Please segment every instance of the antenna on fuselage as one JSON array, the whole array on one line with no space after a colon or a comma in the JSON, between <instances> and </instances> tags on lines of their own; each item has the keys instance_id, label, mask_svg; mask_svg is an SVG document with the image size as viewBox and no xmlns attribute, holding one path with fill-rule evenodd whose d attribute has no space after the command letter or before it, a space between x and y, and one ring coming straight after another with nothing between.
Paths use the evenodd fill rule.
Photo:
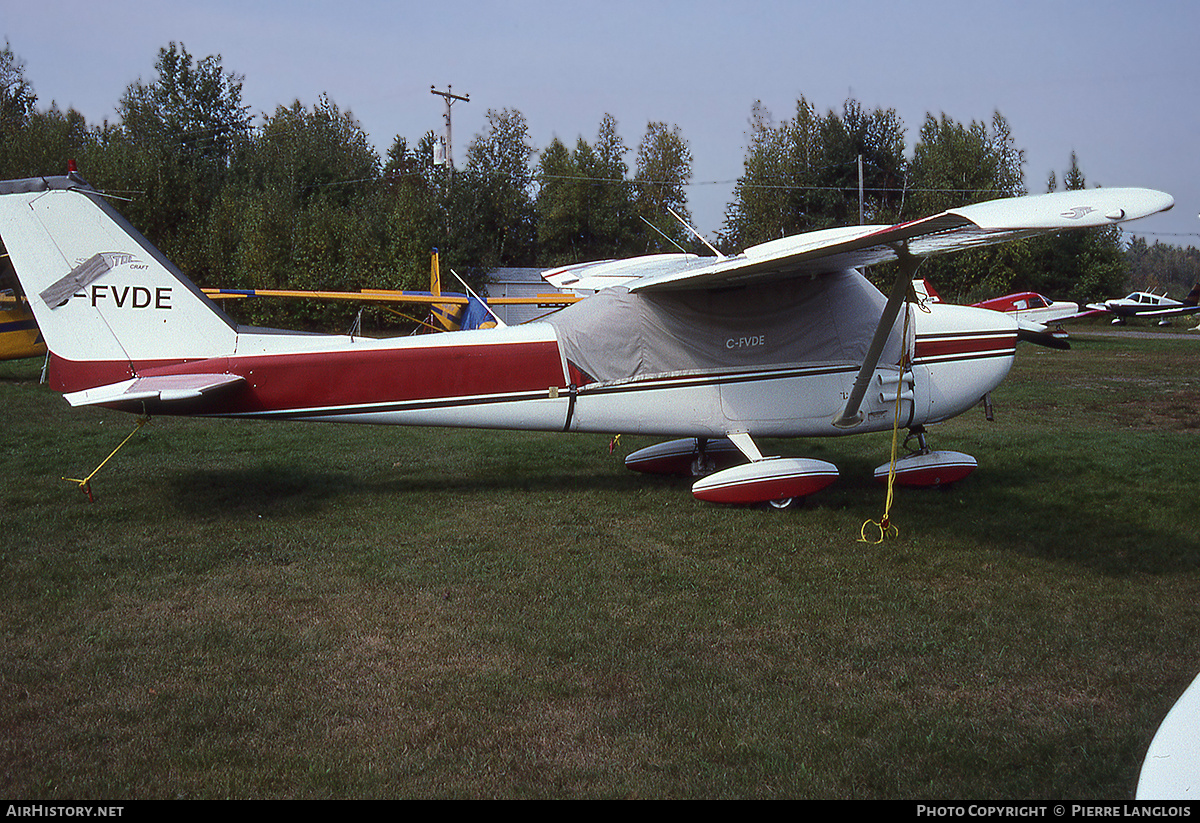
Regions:
<instances>
[{"instance_id":1,"label":"antenna on fuselage","mask_svg":"<svg viewBox=\"0 0 1200 823\"><path fill-rule=\"evenodd\" d=\"M719 252L715 247L710 244L708 240L701 235L699 231L692 226L673 210L668 205L667 211L673 216L687 229L693 234L711 251L720 259L725 259L725 255Z\"/></svg>"},{"instance_id":2,"label":"antenna on fuselage","mask_svg":"<svg viewBox=\"0 0 1200 823\"><path fill-rule=\"evenodd\" d=\"M647 225L682 252L686 254L688 251L681 246L672 238L643 216L639 215L639 218L643 220Z\"/></svg>"}]
</instances>

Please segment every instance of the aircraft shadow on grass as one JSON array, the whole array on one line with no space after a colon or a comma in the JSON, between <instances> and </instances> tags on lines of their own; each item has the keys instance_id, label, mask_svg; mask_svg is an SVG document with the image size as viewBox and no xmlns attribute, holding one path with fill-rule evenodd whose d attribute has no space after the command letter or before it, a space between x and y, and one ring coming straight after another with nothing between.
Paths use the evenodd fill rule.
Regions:
<instances>
[{"instance_id":1,"label":"aircraft shadow on grass","mask_svg":"<svg viewBox=\"0 0 1200 823\"><path fill-rule=\"evenodd\" d=\"M954 543L987 545L1025 556L1066 563L1102 574L1119 576L1132 573L1169 574L1195 571L1200 565L1200 544L1191 528L1163 529L1147 523L1133 503L1114 516L1097 518L1097 510L1103 504L1071 506L1058 497L1030 490L1036 481L1029 471L1013 465L989 465L988 470L964 482L960 490L950 486L943 495L911 494L900 496L893 509L893 518L920 518L922 531L927 534L950 534Z\"/></svg>"},{"instance_id":2,"label":"aircraft shadow on grass","mask_svg":"<svg viewBox=\"0 0 1200 823\"><path fill-rule=\"evenodd\" d=\"M399 505L409 505L418 497L451 493L474 494L526 492L540 495L578 490L627 493L644 485L638 478L604 472L540 473L517 477L499 472L447 474L430 464L428 471L418 470L388 478L365 479L355 474L275 466L187 471L171 480L177 507L186 514L196 515L208 512L220 512L226 515L242 512L271 513L276 515L309 514L324 508L343 498L362 494L387 496Z\"/></svg>"},{"instance_id":3,"label":"aircraft shadow on grass","mask_svg":"<svg viewBox=\"0 0 1200 823\"><path fill-rule=\"evenodd\" d=\"M959 483L935 491L896 489L891 518L902 530L902 542L936 539L963 546L988 546L1026 556L1064 562L1104 574L1121 575L1130 573L1169 574L1195 570L1200 564L1200 543L1188 529L1164 530L1131 518L1098 524L1092 507L1067 508L1059 501L1029 491L1036 478L1020 466L995 464ZM195 517L214 512L224 517L243 515L286 519L320 513L349 496L378 495L404 506L449 495L479 496L525 494L540 496L598 492L625 495L651 484L672 493L691 481L676 477L636 477L601 466L591 471L506 472L500 465L449 474L433 464L409 466L403 475L367 479L353 473L279 465L185 471L171 480L179 511ZM872 478L871 464L865 457L839 457L847 470L839 481L791 513L778 512L790 528L803 529L805 513L820 509L851 512L857 517L878 519L886 489ZM1035 526L1014 528L1014 521Z\"/></svg>"}]
</instances>

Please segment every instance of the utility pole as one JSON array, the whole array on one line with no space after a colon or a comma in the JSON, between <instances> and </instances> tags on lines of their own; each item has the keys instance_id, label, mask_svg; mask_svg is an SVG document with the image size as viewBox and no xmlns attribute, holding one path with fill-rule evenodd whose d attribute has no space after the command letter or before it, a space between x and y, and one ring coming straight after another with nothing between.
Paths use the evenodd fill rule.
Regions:
<instances>
[{"instance_id":1,"label":"utility pole","mask_svg":"<svg viewBox=\"0 0 1200 823\"><path fill-rule=\"evenodd\" d=\"M440 158L435 148L434 164L447 164L452 174L454 169L452 154L452 138L451 107L455 101L469 102L469 95L462 96L451 93L452 87L448 85L446 91L438 91L435 86L430 85L431 94L443 97L445 102L445 135Z\"/></svg>"},{"instance_id":2,"label":"utility pole","mask_svg":"<svg viewBox=\"0 0 1200 823\"><path fill-rule=\"evenodd\" d=\"M862 155L859 154L857 160L859 199L859 225L864 225L864 187L863 164Z\"/></svg>"}]
</instances>

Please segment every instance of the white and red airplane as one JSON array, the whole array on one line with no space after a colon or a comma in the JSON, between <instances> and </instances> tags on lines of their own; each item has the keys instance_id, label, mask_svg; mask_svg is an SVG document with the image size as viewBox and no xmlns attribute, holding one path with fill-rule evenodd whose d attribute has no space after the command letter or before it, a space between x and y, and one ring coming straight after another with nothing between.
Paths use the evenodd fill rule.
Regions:
<instances>
[{"instance_id":1,"label":"white and red airplane","mask_svg":"<svg viewBox=\"0 0 1200 823\"><path fill-rule=\"evenodd\" d=\"M924 426L965 412L1000 384L1012 365L1017 337L1016 321L998 312L938 303L917 310L905 300L918 262L924 256L1039 234L1137 219L1172 207L1170 195L1141 189L1097 189L981 203L903 224L823 230L769 242L727 258L669 254L572 268L576 276L630 275L622 285L611 285L536 324L392 339L285 332L240 326L225 314L75 173L64 176L0 182L0 234L50 351L49 381L73 405L98 405L139 413L270 419L638 434L683 438L628 457L633 468L704 471L734 448L741 463L703 476L692 488L696 498L723 503L782 502L818 491L837 478L837 467L819 460L762 456L755 438L829 436L889 430L897 423L923 438ZM923 450L902 472L911 482L946 483L975 467L969 455ZM886 298L856 268L898 258L900 273Z\"/></svg>"},{"instance_id":2,"label":"white and red airplane","mask_svg":"<svg viewBox=\"0 0 1200 823\"><path fill-rule=\"evenodd\" d=\"M1149 292L1133 292L1123 298L1110 299L1101 303L1089 304L1087 308L1098 313L1109 313L1114 315L1112 325L1124 325L1130 317L1158 319L1160 325L1167 325L1171 317L1200 314L1200 283L1197 283L1182 301Z\"/></svg>"},{"instance_id":3,"label":"white and red airplane","mask_svg":"<svg viewBox=\"0 0 1200 823\"><path fill-rule=\"evenodd\" d=\"M1092 312L1082 311L1078 303L1066 301L1056 301L1035 292L1022 292L1002 296L979 302L972 305L1010 314L1019 321L1024 321L1043 328L1068 320L1086 316Z\"/></svg>"},{"instance_id":4,"label":"white and red airplane","mask_svg":"<svg viewBox=\"0 0 1200 823\"><path fill-rule=\"evenodd\" d=\"M1060 324L1067 320L1089 316L1097 313L1090 310L1081 311L1078 303L1052 300L1036 292L1018 292L970 304L971 306L1005 313L1016 320L1020 339L1056 348L1070 348ZM922 279L913 283L914 291L919 298L925 301L943 302L930 282Z\"/></svg>"},{"instance_id":5,"label":"white and red airplane","mask_svg":"<svg viewBox=\"0 0 1200 823\"><path fill-rule=\"evenodd\" d=\"M1003 312L1015 318L1022 339L1057 348L1069 348L1066 332L1062 328L1062 322L1094 315L1095 311L1081 308L1078 303L1052 300L1036 292L1021 292L971 304L977 307Z\"/></svg>"}]
</instances>

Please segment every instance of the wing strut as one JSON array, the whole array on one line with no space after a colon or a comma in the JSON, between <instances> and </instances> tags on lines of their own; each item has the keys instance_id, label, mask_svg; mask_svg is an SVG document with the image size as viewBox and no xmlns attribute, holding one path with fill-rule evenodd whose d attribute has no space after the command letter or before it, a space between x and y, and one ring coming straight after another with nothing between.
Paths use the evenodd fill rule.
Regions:
<instances>
[{"instance_id":1,"label":"wing strut","mask_svg":"<svg viewBox=\"0 0 1200 823\"><path fill-rule=\"evenodd\" d=\"M832 422L835 427L849 429L859 425L863 419L860 409L871 379L899 313L901 306L905 301L921 259L909 253L906 244L895 247L899 266L899 271L864 361L857 376L846 405L840 416ZM907 341L902 341L902 345L907 345Z\"/></svg>"}]
</instances>

